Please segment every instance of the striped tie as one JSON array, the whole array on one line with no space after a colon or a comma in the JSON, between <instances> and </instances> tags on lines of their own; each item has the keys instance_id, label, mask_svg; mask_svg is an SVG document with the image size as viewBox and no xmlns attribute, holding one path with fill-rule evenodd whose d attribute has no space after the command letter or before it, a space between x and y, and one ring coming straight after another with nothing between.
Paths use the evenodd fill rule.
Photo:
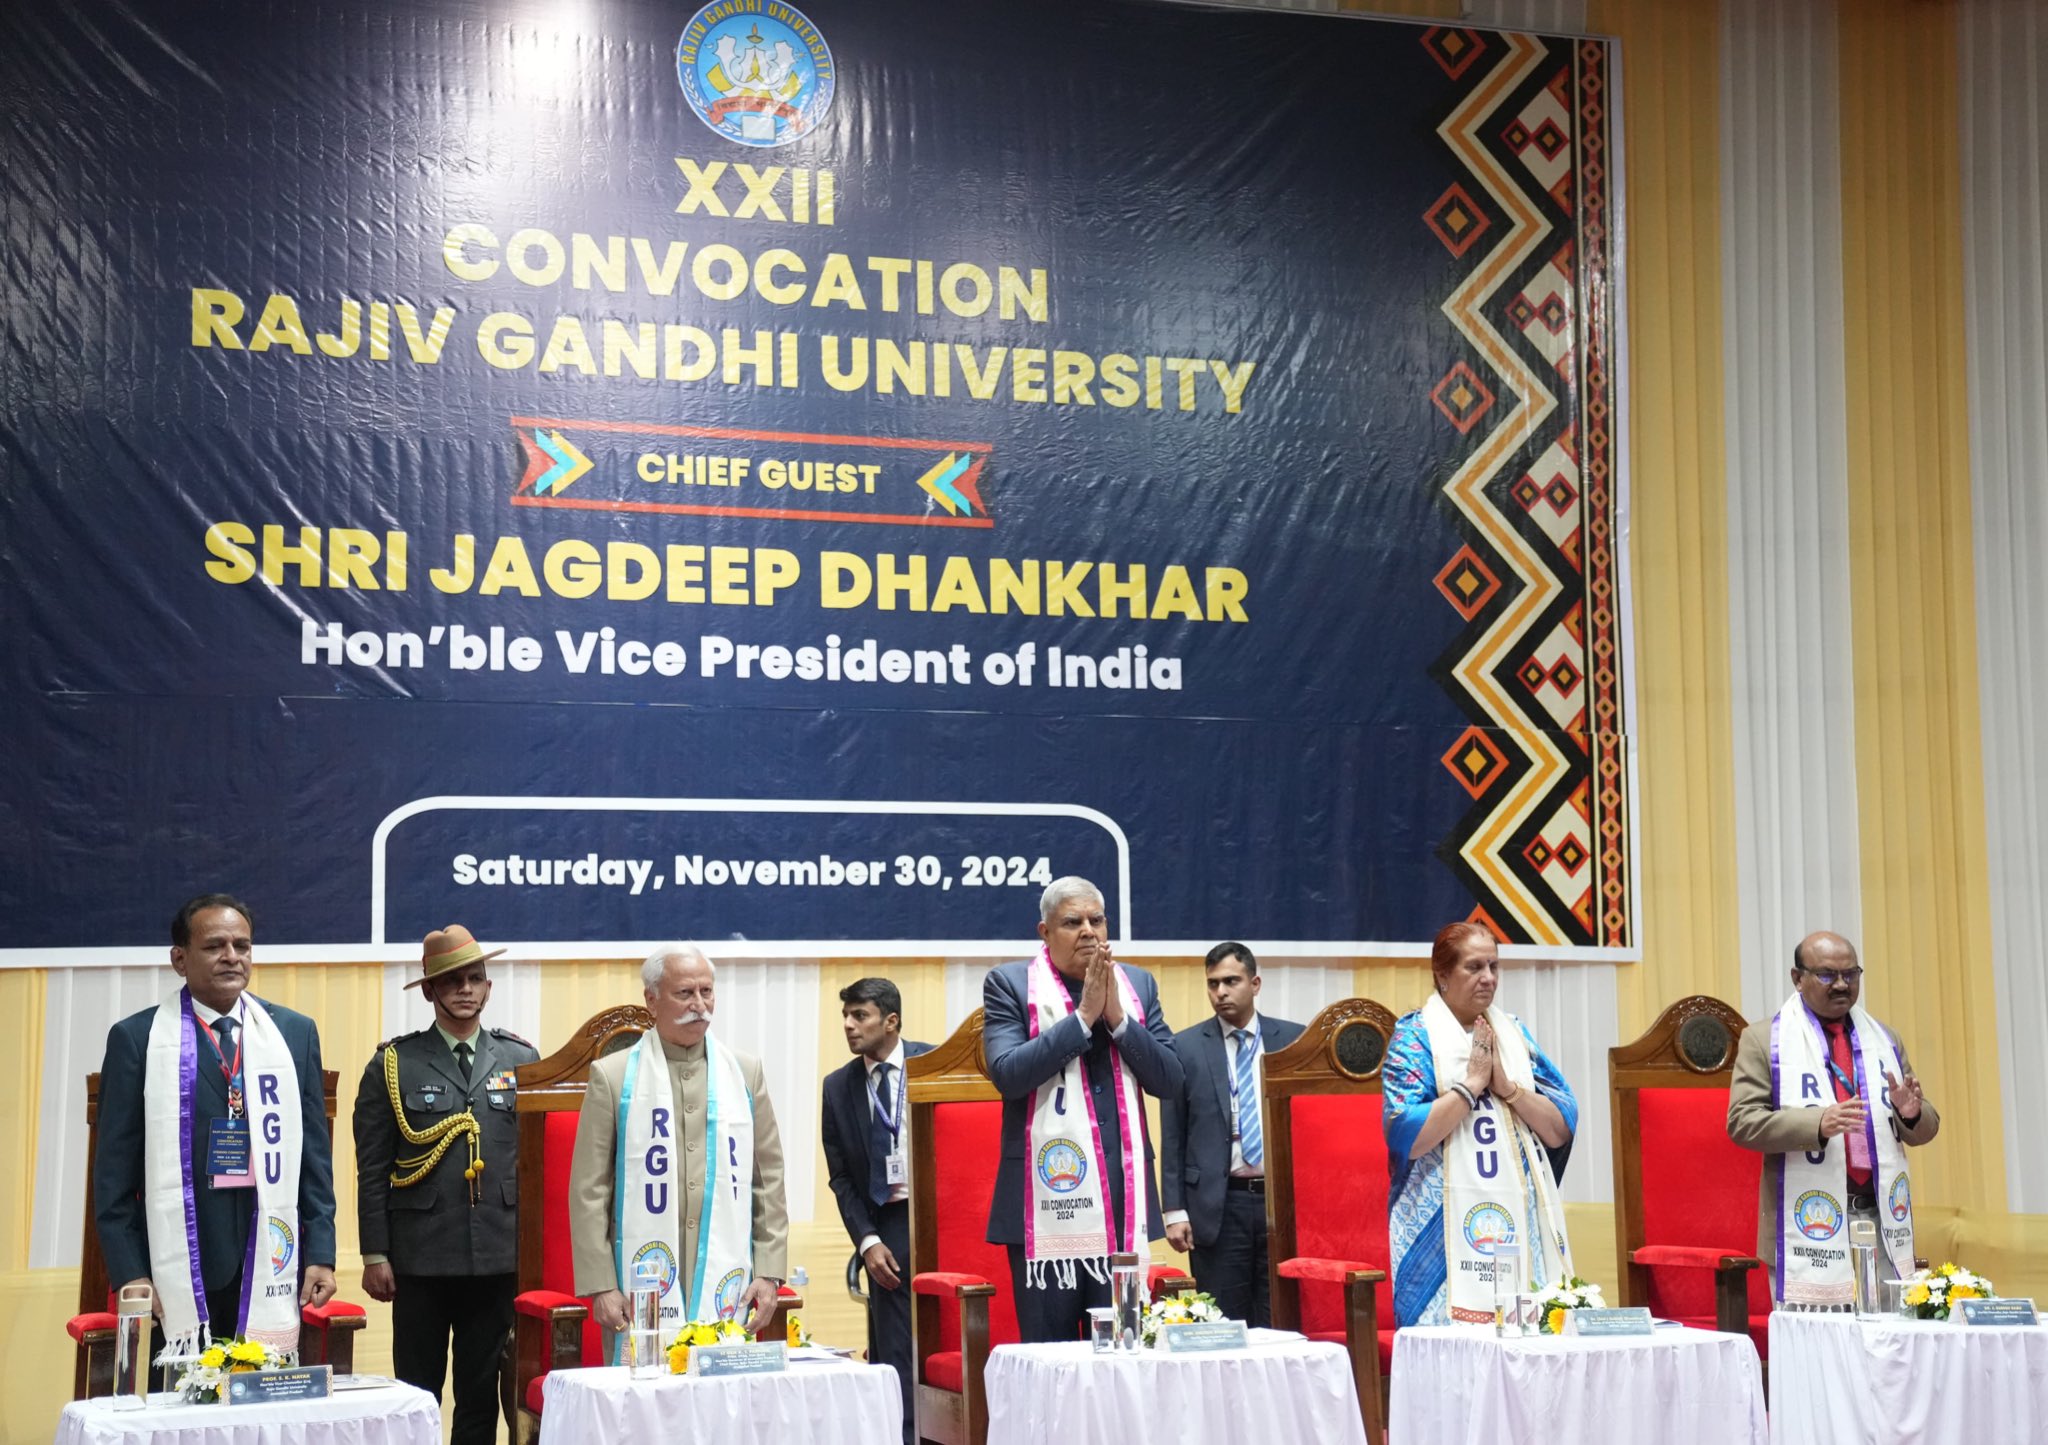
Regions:
<instances>
[{"instance_id":1,"label":"striped tie","mask_svg":"<svg viewBox=\"0 0 2048 1445\"><path fill-rule=\"evenodd\" d=\"M1263 1163L1263 1142L1255 1075L1256 1043L1248 1030L1236 1029L1232 1036L1238 1046L1233 1079L1241 1154L1247 1167L1260 1167Z\"/></svg>"}]
</instances>

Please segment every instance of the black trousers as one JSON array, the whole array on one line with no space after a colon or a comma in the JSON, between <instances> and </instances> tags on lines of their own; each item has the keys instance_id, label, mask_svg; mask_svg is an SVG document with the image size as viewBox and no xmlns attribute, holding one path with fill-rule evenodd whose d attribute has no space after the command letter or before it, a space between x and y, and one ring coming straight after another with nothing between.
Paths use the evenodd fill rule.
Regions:
<instances>
[{"instance_id":1,"label":"black trousers","mask_svg":"<svg viewBox=\"0 0 2048 1445\"><path fill-rule=\"evenodd\" d=\"M1027 1288L1024 1249L1020 1243L1007 1245L1021 1343L1065 1342L1083 1337L1088 1309L1111 1305L1110 1283L1093 1279L1086 1270L1075 1264L1075 1286L1062 1289L1055 1280L1056 1271L1049 1267L1044 1271L1046 1288Z\"/></svg>"},{"instance_id":2,"label":"black trousers","mask_svg":"<svg viewBox=\"0 0 2048 1445\"><path fill-rule=\"evenodd\" d=\"M867 1353L870 1363L886 1364L897 1372L901 1384L906 1445L915 1445L915 1395L912 1378L912 1307L909 1280L910 1245L908 1232L909 1204L905 1201L883 1205L876 1212L876 1232L897 1262L901 1282L894 1291L880 1287L871 1277L868 1283L868 1326Z\"/></svg>"},{"instance_id":3,"label":"black trousers","mask_svg":"<svg viewBox=\"0 0 2048 1445\"><path fill-rule=\"evenodd\" d=\"M1271 1326L1267 1223L1264 1193L1240 1189L1225 1190L1222 1215L1216 1240L1207 1248L1197 1246L1191 1250L1192 1272L1200 1289L1212 1295L1227 1319L1242 1320L1254 1328Z\"/></svg>"},{"instance_id":4,"label":"black trousers","mask_svg":"<svg viewBox=\"0 0 2048 1445\"><path fill-rule=\"evenodd\" d=\"M398 1275L392 1313L394 1374L439 1399L449 1363L451 1333L453 1341L453 1390L452 1445L492 1445L498 1438L500 1357L512 1325L516 1275L508 1274L484 1276Z\"/></svg>"}]
</instances>

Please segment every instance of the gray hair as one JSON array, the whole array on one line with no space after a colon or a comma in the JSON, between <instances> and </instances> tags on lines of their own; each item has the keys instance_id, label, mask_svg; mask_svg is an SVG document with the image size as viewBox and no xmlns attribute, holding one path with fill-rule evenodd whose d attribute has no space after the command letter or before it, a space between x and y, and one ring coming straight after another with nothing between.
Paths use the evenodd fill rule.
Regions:
<instances>
[{"instance_id":1,"label":"gray hair","mask_svg":"<svg viewBox=\"0 0 2048 1445\"><path fill-rule=\"evenodd\" d=\"M1074 898L1088 898L1099 904L1104 903L1104 896L1099 888L1087 879L1074 875L1068 875L1055 880L1046 887L1040 897L1041 923L1049 923L1063 904Z\"/></svg>"},{"instance_id":2,"label":"gray hair","mask_svg":"<svg viewBox=\"0 0 2048 1445\"><path fill-rule=\"evenodd\" d=\"M686 942L675 942L662 945L644 960L641 970L644 991L655 991L659 989L669 961L676 958L701 960L715 977L715 965L697 945Z\"/></svg>"}]
</instances>

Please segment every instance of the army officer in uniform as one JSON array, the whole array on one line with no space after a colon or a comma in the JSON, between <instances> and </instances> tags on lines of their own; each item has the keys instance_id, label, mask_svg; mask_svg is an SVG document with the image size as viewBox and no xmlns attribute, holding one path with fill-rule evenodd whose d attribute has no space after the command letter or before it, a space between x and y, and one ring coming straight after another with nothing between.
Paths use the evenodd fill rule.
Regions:
<instances>
[{"instance_id":1,"label":"army officer in uniform","mask_svg":"<svg viewBox=\"0 0 2048 1445\"><path fill-rule=\"evenodd\" d=\"M504 950L485 952L464 926L452 925L426 936L418 986L435 1011L434 1026L380 1045L361 1078L354 1113L364 1291L393 1305L393 1365L397 1376L439 1398L453 1338L454 1378L453 1445L490 1445L497 1437L499 1357L513 1320L517 1254L517 1125L513 1108L515 1067L538 1059L536 1048L505 1030L481 1026L491 987L486 963Z\"/></svg>"}]
</instances>

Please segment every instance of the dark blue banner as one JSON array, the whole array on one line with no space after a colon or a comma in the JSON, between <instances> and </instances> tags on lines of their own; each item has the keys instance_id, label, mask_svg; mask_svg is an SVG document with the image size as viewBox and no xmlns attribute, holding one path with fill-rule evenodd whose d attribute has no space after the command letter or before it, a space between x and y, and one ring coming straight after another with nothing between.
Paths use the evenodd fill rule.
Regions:
<instances>
[{"instance_id":1,"label":"dark blue banner","mask_svg":"<svg viewBox=\"0 0 2048 1445\"><path fill-rule=\"evenodd\" d=\"M1613 290L1610 57L1603 42L1152 2L598 4L183 4L161 12L26 0L0 19L0 590L10 640L0 675L10 954L157 944L178 900L217 887L249 897L268 944L308 950L406 941L459 916L493 939L602 948L670 936L914 949L1024 935L1045 880L1078 871L1103 884L1124 936L1402 948L1465 916L1561 949L1633 947Z\"/></svg>"}]
</instances>

